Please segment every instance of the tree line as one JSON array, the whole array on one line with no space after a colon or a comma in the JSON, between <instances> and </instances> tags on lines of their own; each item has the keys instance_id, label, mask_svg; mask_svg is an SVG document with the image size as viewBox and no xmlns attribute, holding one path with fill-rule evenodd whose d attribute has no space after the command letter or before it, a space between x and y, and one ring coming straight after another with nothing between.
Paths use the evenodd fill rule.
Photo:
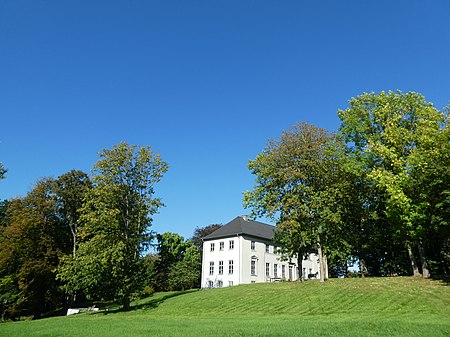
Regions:
<instances>
[{"instance_id":1,"label":"tree line","mask_svg":"<svg viewBox=\"0 0 450 337\"><path fill-rule=\"evenodd\" d=\"M244 205L252 210L253 216L264 216L273 220L278 228L274 240L286 259L298 257L299 263L308 252L318 252L322 279L346 274L350 263L358 262L362 276L413 275L448 275L450 270L450 133L448 109L440 112L419 93L383 92L363 94L350 100L348 109L337 111L342 124L336 133L305 122L295 125L278 139L269 141L265 148L248 166L256 181L253 190L244 193ZM153 291L182 290L200 286L202 238L221 226L217 224L196 228L189 241L175 233L156 233L151 230L152 218L164 204L155 195L155 187L168 169L168 164L149 147L120 143L112 148L103 150L90 175L75 169L58 177L40 179L26 196L0 202L0 304L3 319L25 316L39 317L50 311L91 301L120 301L127 310L132 299L150 295ZM5 178L6 168L0 163L0 179Z\"/></svg>"},{"instance_id":2,"label":"tree line","mask_svg":"<svg viewBox=\"0 0 450 337\"><path fill-rule=\"evenodd\" d=\"M13 319L25 316L37 317L60 308L80 305L92 301L121 301L125 310L129 308L131 299L149 295L155 291L180 290L198 287L200 282L201 258L201 234L210 227L196 228L192 240L187 240L175 233L158 234L151 231L152 217L163 204L155 195L154 187L169 167L149 146L142 147L120 143L112 148L103 150L90 175L78 170L72 170L56 178L41 178L25 197L6 200L0 203L0 300L2 319ZM1 165L0 171L2 179L7 170Z\"/></svg>"},{"instance_id":3,"label":"tree line","mask_svg":"<svg viewBox=\"0 0 450 337\"><path fill-rule=\"evenodd\" d=\"M300 259L309 251L318 251L321 270L321 282L329 276L345 275L349 263L359 262L361 275L385 276L390 275L421 275L425 278L435 275L448 275L450 270L450 144L449 109L439 110L417 92L365 93L350 100L348 109L337 111L341 122L338 132L332 132L305 122L296 125L283 133L280 139L269 141L266 147L248 166L257 179L253 190L244 193L244 205L252 210L253 215L270 217L279 227L276 238L286 259L296 256Z\"/></svg>"}]
</instances>

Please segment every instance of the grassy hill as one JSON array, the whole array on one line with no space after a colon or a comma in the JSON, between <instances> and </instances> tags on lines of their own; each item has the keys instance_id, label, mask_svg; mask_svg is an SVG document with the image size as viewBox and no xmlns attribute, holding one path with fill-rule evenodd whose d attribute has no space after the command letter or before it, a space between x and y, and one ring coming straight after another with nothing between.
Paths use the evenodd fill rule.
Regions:
<instances>
[{"instance_id":1,"label":"grassy hill","mask_svg":"<svg viewBox=\"0 0 450 337\"><path fill-rule=\"evenodd\" d=\"M301 283L291 282L244 285L227 288L185 292L161 293L134 303L133 311L90 314L52 318L42 320L0 324L0 336L186 336L450 336L450 286L446 283L416 278L399 277L394 278L340 279L330 280L323 285L316 281Z\"/></svg>"}]
</instances>

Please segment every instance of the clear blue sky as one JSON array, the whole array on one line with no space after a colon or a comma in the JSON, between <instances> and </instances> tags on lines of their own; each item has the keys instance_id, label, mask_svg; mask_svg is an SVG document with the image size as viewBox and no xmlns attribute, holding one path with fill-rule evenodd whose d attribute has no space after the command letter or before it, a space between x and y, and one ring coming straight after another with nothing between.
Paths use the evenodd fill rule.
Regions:
<instances>
[{"instance_id":1,"label":"clear blue sky","mask_svg":"<svg viewBox=\"0 0 450 337\"><path fill-rule=\"evenodd\" d=\"M346 108L348 99L364 92L387 90L418 91L439 108L448 104L450 97L450 1L359 1L143 1L74 1L0 0L0 160L9 170L6 180L0 180L0 199L26 195L38 178L60 175L74 168L89 172L96 161L98 152L123 140L131 144L150 145L169 163L170 169L155 190L167 205L155 218L153 229L159 232L172 231L189 238L196 226L227 222L236 216L247 213L242 206L242 192L252 188L254 179L247 168L248 161L262 151L268 139L279 137L282 131L303 120L335 131L338 127L337 108Z\"/></svg>"}]
</instances>

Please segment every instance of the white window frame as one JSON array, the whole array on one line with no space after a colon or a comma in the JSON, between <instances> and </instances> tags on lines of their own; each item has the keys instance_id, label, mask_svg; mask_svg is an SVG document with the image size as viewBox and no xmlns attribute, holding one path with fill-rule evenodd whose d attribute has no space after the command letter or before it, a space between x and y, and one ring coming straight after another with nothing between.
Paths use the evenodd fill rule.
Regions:
<instances>
[{"instance_id":1,"label":"white window frame","mask_svg":"<svg viewBox=\"0 0 450 337\"><path fill-rule=\"evenodd\" d=\"M251 259L251 266L250 270L251 272L251 276L257 276L257 260L255 259Z\"/></svg>"},{"instance_id":2,"label":"white window frame","mask_svg":"<svg viewBox=\"0 0 450 337\"><path fill-rule=\"evenodd\" d=\"M218 274L221 275L223 274L223 261L219 261L219 265Z\"/></svg>"},{"instance_id":3,"label":"white window frame","mask_svg":"<svg viewBox=\"0 0 450 337\"><path fill-rule=\"evenodd\" d=\"M229 250L233 250L234 248L234 240L230 240L229 243Z\"/></svg>"},{"instance_id":4,"label":"white window frame","mask_svg":"<svg viewBox=\"0 0 450 337\"><path fill-rule=\"evenodd\" d=\"M234 272L234 262L233 260L229 260L229 274L233 274Z\"/></svg>"}]
</instances>

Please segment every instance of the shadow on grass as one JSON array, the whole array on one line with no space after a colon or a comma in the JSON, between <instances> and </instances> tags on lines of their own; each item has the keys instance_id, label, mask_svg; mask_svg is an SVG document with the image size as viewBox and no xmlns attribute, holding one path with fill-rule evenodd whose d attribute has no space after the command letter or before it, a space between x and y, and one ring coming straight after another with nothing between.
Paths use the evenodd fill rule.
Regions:
<instances>
[{"instance_id":1,"label":"shadow on grass","mask_svg":"<svg viewBox=\"0 0 450 337\"><path fill-rule=\"evenodd\" d=\"M140 303L132 306L131 310L149 309L153 309L157 308L160 304L171 298L177 297L183 295L194 292L198 291L198 289L193 289L189 290L172 292L157 298L151 299L151 296L149 299L151 300L144 302L146 303Z\"/></svg>"},{"instance_id":2,"label":"shadow on grass","mask_svg":"<svg viewBox=\"0 0 450 337\"><path fill-rule=\"evenodd\" d=\"M433 275L432 278L434 280L438 280L443 282L445 286L450 286L450 275Z\"/></svg>"},{"instance_id":3,"label":"shadow on grass","mask_svg":"<svg viewBox=\"0 0 450 337\"><path fill-rule=\"evenodd\" d=\"M172 298L190 293L198 291L200 289L189 289L191 290L179 291L171 292L161 296L161 295L157 296L153 295L145 299L139 300L137 304L131 305L130 309L126 310L116 304L113 308L105 306L100 306L100 313L107 314L111 314L115 313L131 311L145 309L154 309L158 307L162 303L171 298Z\"/></svg>"}]
</instances>

